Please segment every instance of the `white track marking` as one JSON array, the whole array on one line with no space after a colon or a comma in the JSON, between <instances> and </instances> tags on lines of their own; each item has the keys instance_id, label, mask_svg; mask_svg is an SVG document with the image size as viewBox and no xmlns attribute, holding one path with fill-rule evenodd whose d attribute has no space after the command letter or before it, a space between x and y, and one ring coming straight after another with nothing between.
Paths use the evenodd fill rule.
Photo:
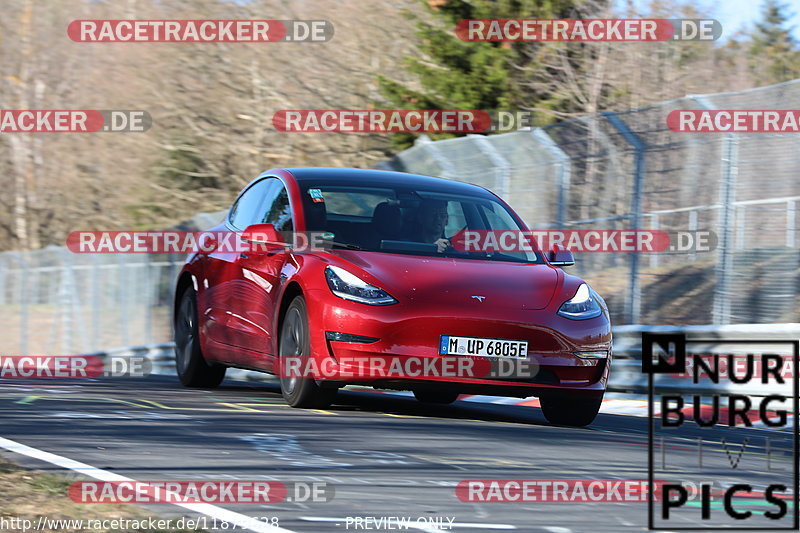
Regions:
<instances>
[{"instance_id":1,"label":"white track marking","mask_svg":"<svg viewBox=\"0 0 800 533\"><path fill-rule=\"evenodd\" d=\"M9 451L43 461L84 475L102 481L136 481L136 480L94 467L90 465L44 451L4 438L0 436L0 447ZM290 530L274 526L245 515L238 513L210 504L192 504L170 503L191 511L233 524L238 527L259 533L296 533Z\"/></svg>"}]
</instances>

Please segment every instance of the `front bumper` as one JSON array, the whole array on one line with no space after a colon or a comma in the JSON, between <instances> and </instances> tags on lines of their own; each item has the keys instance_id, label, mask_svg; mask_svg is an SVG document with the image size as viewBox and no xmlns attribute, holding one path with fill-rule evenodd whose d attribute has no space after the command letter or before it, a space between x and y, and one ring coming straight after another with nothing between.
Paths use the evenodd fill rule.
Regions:
<instances>
[{"instance_id":1,"label":"front bumper","mask_svg":"<svg viewBox=\"0 0 800 533\"><path fill-rule=\"evenodd\" d=\"M312 356L318 366L337 370L344 377L332 380L329 372L321 379L330 381L329 385L360 384L382 388L406 390L425 386L454 389L466 393L527 397L560 390L599 396L605 390L611 363L611 325L605 314L591 320L575 321L558 316L552 309L531 310L489 309L491 318L441 304L373 307L332 297L323 291L313 291L308 300L319 304L309 304L310 322L314 328L311 333ZM480 358L468 373L450 372L407 372L409 368L418 369L417 361L439 369L449 360L459 356L439 356L438 349L441 335L520 340L528 341L528 354L523 359L526 372L486 372L499 364L499 358ZM336 332L376 339L372 342L345 342L326 338L326 332ZM584 359L574 354L589 351L607 351L607 358ZM384 360L386 364L376 365L369 361Z\"/></svg>"}]
</instances>

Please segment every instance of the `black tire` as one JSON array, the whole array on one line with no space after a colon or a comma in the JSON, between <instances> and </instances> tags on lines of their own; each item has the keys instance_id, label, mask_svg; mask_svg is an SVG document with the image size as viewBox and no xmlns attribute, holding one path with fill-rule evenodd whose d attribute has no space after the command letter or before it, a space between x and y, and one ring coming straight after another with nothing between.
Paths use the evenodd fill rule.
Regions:
<instances>
[{"instance_id":1,"label":"black tire","mask_svg":"<svg viewBox=\"0 0 800 533\"><path fill-rule=\"evenodd\" d=\"M279 347L279 356L286 356L306 358L310 356L310 341L307 308L303 296L297 296L290 304L286 311L281 328ZM326 408L335 400L337 389L321 388L312 377L287 376L280 372L281 393L289 406L299 408ZM305 364L300 367L305 368Z\"/></svg>"},{"instance_id":2,"label":"black tire","mask_svg":"<svg viewBox=\"0 0 800 533\"><path fill-rule=\"evenodd\" d=\"M565 395L547 395L539 398L542 411L547 420L553 425L582 427L591 424L595 419L598 413L602 403L602 396L594 398L572 397Z\"/></svg>"},{"instance_id":3,"label":"black tire","mask_svg":"<svg viewBox=\"0 0 800 533\"><path fill-rule=\"evenodd\" d=\"M184 386L198 388L215 388L223 381L227 367L220 365L209 365L204 358L200 347L197 314L196 296L193 288L187 287L179 298L174 324L174 335L176 359L176 369L179 379Z\"/></svg>"},{"instance_id":4,"label":"black tire","mask_svg":"<svg viewBox=\"0 0 800 533\"><path fill-rule=\"evenodd\" d=\"M426 389L413 390L414 395L418 401L426 403L441 404L449 404L454 402L458 398L459 394L458 392L446 391L441 391Z\"/></svg>"}]
</instances>

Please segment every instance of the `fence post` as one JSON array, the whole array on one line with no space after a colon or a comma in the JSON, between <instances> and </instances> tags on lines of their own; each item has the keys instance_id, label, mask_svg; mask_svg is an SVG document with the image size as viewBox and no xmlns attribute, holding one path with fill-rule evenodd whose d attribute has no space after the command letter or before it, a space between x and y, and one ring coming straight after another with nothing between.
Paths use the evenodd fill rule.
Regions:
<instances>
[{"instance_id":1,"label":"fence post","mask_svg":"<svg viewBox=\"0 0 800 533\"><path fill-rule=\"evenodd\" d=\"M713 317L713 323L721 325L730 324L731 318L730 285L731 273L733 269L733 263L732 251L734 243L734 220L743 224L744 210L741 217L736 217L735 196L736 180L738 172L738 139L734 133L725 133L721 157L721 176L719 200L720 204L720 210L718 225L720 232L718 244L718 258L715 273L716 282L714 290ZM717 108L703 95L690 95L689 97L698 103L704 110L713 110Z\"/></svg>"},{"instance_id":2,"label":"fence post","mask_svg":"<svg viewBox=\"0 0 800 533\"><path fill-rule=\"evenodd\" d=\"M558 196L557 196L556 229L564 229L567 218L567 204L570 184L571 172L571 167L570 158L546 132L541 128L534 128L531 132L532 137L553 156L556 162L555 167L557 175Z\"/></svg>"},{"instance_id":3,"label":"fence post","mask_svg":"<svg viewBox=\"0 0 800 533\"><path fill-rule=\"evenodd\" d=\"M68 354L73 353L73 321L71 299L73 288L70 283L71 258L65 253L56 253L52 255L57 256L60 262L58 295L57 299L60 319L59 326L61 333L61 353Z\"/></svg>"},{"instance_id":4,"label":"fence post","mask_svg":"<svg viewBox=\"0 0 800 533\"><path fill-rule=\"evenodd\" d=\"M738 172L738 140L734 134L726 134L723 146L720 192L720 217L718 225L721 231L719 242L718 260L716 270L716 282L714 294L713 320L715 324L723 325L731 323L730 279L733 268L732 244L734 231L735 197L736 180Z\"/></svg>"},{"instance_id":5,"label":"fence post","mask_svg":"<svg viewBox=\"0 0 800 533\"><path fill-rule=\"evenodd\" d=\"M634 185L631 203L631 230L636 231L641 230L642 202L646 159L645 154L647 146L627 125L616 113L606 112L602 114L609 122L623 137L629 145L633 147L635 154L634 177ZM629 282L629 290L626 313L628 320L630 324L639 324L641 316L641 291L639 275L640 261L640 253L636 252L631 254L631 258Z\"/></svg>"},{"instance_id":6,"label":"fence post","mask_svg":"<svg viewBox=\"0 0 800 533\"><path fill-rule=\"evenodd\" d=\"M502 198L506 201L510 203L510 165L506 158L500 153L484 135L470 134L467 137L475 142L479 150L485 154L491 161L495 168L496 176L496 186Z\"/></svg>"},{"instance_id":7,"label":"fence post","mask_svg":"<svg viewBox=\"0 0 800 533\"><path fill-rule=\"evenodd\" d=\"M650 223L649 227L653 232L660 230L660 218L658 214L650 214ZM660 257L658 253L653 253L655 254L650 254L650 267L654 268L659 266L660 262Z\"/></svg>"},{"instance_id":8,"label":"fence post","mask_svg":"<svg viewBox=\"0 0 800 533\"><path fill-rule=\"evenodd\" d=\"M24 257L25 252L11 252L11 255L17 258L20 268L20 305L21 309L20 324L20 350L19 355L28 355L28 316L29 312L28 305L28 297L29 293L28 284L28 264Z\"/></svg>"},{"instance_id":9,"label":"fence post","mask_svg":"<svg viewBox=\"0 0 800 533\"><path fill-rule=\"evenodd\" d=\"M157 297L156 293L158 289L158 284L156 278L153 274L156 268L149 254L143 258L144 266L144 274L145 286L142 288L145 294L144 303L145 327L145 333L144 340L146 344L150 344L154 342L153 337L153 309Z\"/></svg>"},{"instance_id":10,"label":"fence post","mask_svg":"<svg viewBox=\"0 0 800 533\"><path fill-rule=\"evenodd\" d=\"M689 232L696 232L698 224L698 214L696 210L692 210L689 214ZM696 250L694 246L690 252L690 259L692 263L696 262Z\"/></svg>"},{"instance_id":11,"label":"fence post","mask_svg":"<svg viewBox=\"0 0 800 533\"><path fill-rule=\"evenodd\" d=\"M7 258L6 254L0 254L0 305L5 305L7 300L7 293L6 295L7 288L6 283L8 266L9 262Z\"/></svg>"},{"instance_id":12,"label":"fence post","mask_svg":"<svg viewBox=\"0 0 800 533\"><path fill-rule=\"evenodd\" d=\"M132 317L130 311L128 299L128 286L130 279L125 258L122 254L117 254L118 278L117 276L119 301L118 306L118 318L117 325L121 330L121 346L129 346L129 323Z\"/></svg>"},{"instance_id":13,"label":"fence post","mask_svg":"<svg viewBox=\"0 0 800 533\"><path fill-rule=\"evenodd\" d=\"M417 138L414 143L415 146L421 146L423 149L428 151L442 170L442 177L456 177L457 173L454 165L445 157L441 153L435 143L431 139L424 135Z\"/></svg>"},{"instance_id":14,"label":"fence post","mask_svg":"<svg viewBox=\"0 0 800 533\"><path fill-rule=\"evenodd\" d=\"M99 281L101 272L99 265L100 261L99 254L91 254L91 275L90 304L91 337L89 351L96 351L100 350L99 335L101 329L100 316L101 318L100 307Z\"/></svg>"}]
</instances>

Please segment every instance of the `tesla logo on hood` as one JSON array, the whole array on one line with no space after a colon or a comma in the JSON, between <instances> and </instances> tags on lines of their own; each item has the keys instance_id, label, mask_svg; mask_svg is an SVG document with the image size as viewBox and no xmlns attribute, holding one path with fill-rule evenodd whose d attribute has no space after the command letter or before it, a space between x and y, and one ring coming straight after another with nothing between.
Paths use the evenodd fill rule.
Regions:
<instances>
[{"instance_id":1,"label":"tesla logo on hood","mask_svg":"<svg viewBox=\"0 0 800 533\"><path fill-rule=\"evenodd\" d=\"M483 300L487 297L478 295L474 295L470 297L479 301L479 302L483 302Z\"/></svg>"}]
</instances>

